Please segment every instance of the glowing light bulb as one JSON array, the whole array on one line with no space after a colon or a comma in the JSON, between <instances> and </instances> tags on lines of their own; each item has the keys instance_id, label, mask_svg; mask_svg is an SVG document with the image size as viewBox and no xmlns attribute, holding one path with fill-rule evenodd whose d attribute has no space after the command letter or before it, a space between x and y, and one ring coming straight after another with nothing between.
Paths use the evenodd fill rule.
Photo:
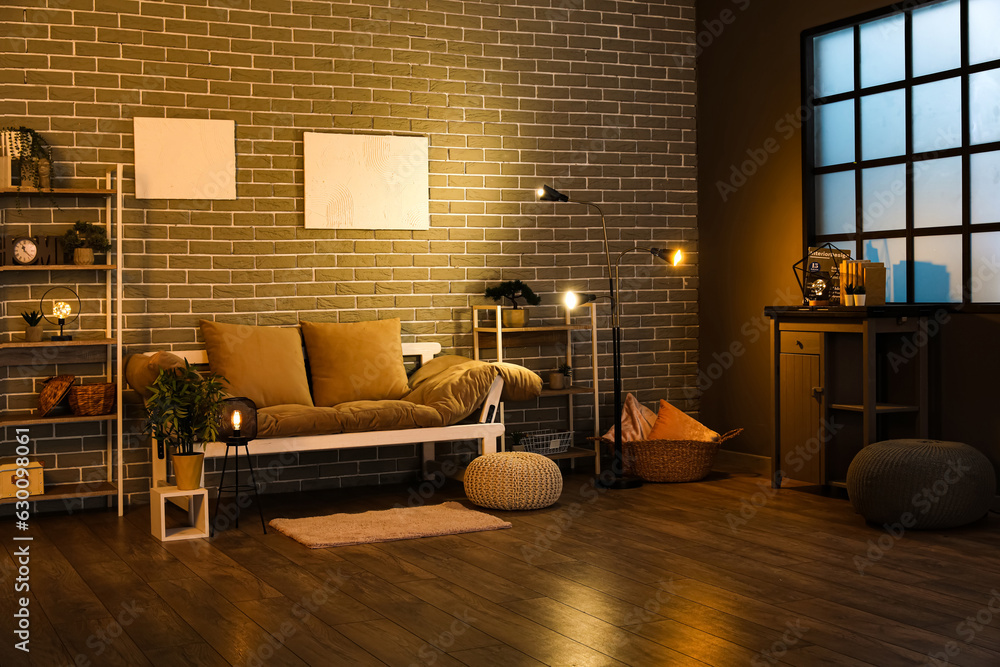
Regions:
<instances>
[{"instance_id":1,"label":"glowing light bulb","mask_svg":"<svg viewBox=\"0 0 1000 667\"><path fill-rule=\"evenodd\" d=\"M676 266L683 260L683 255L682 251L678 249L674 254L672 258L672 265Z\"/></svg>"},{"instance_id":2,"label":"glowing light bulb","mask_svg":"<svg viewBox=\"0 0 1000 667\"><path fill-rule=\"evenodd\" d=\"M69 303L61 301L53 303L53 316L54 316L60 319L66 319L71 313L71 307Z\"/></svg>"},{"instance_id":3,"label":"glowing light bulb","mask_svg":"<svg viewBox=\"0 0 1000 667\"><path fill-rule=\"evenodd\" d=\"M232 417L232 425L235 431L239 431L241 424L241 414L238 410L233 412Z\"/></svg>"},{"instance_id":4,"label":"glowing light bulb","mask_svg":"<svg viewBox=\"0 0 1000 667\"><path fill-rule=\"evenodd\" d=\"M570 291L565 293L564 299L564 303L567 308L572 309L579 305L579 299L576 293Z\"/></svg>"},{"instance_id":5,"label":"glowing light bulb","mask_svg":"<svg viewBox=\"0 0 1000 667\"><path fill-rule=\"evenodd\" d=\"M540 197L544 196L545 192L543 187L539 187L536 191L537 196Z\"/></svg>"}]
</instances>

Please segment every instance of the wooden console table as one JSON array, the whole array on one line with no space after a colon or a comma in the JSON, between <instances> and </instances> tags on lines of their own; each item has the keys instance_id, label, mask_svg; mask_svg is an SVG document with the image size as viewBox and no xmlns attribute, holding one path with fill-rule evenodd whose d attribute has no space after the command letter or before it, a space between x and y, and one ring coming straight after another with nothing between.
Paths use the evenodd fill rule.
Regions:
<instances>
[{"instance_id":1,"label":"wooden console table","mask_svg":"<svg viewBox=\"0 0 1000 667\"><path fill-rule=\"evenodd\" d=\"M904 305L867 308L765 308L765 315L770 318L772 411L774 446L772 461L772 486L778 488L784 478L831 486L844 486L848 467L855 454L870 443L889 438L928 437L928 347L940 324L934 314L946 313L945 307Z\"/></svg>"}]
</instances>

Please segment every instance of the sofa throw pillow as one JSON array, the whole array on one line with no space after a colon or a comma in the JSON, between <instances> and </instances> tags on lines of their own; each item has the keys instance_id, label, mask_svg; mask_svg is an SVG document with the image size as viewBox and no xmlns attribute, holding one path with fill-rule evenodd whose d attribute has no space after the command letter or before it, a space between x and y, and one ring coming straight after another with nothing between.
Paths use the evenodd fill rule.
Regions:
<instances>
[{"instance_id":1,"label":"sofa throw pillow","mask_svg":"<svg viewBox=\"0 0 1000 667\"><path fill-rule=\"evenodd\" d=\"M184 359L170 352L160 351L151 355L141 354L129 355L124 362L126 382L132 389L141 395L144 400L148 399L152 394L149 388L157 379L161 370L176 368L184 369L185 365Z\"/></svg>"},{"instance_id":2,"label":"sofa throw pillow","mask_svg":"<svg viewBox=\"0 0 1000 667\"><path fill-rule=\"evenodd\" d=\"M434 358L423 364L418 368L409 376L408 383L410 390L415 390L426 381L441 372L453 366L472 361L472 359L458 355L443 355Z\"/></svg>"},{"instance_id":3,"label":"sofa throw pillow","mask_svg":"<svg viewBox=\"0 0 1000 667\"><path fill-rule=\"evenodd\" d=\"M366 400L399 400L409 392L402 351L400 319L390 319L351 323L324 323L300 322L310 362L310 370L315 406L330 407L349 401Z\"/></svg>"},{"instance_id":4,"label":"sofa throw pillow","mask_svg":"<svg viewBox=\"0 0 1000 667\"><path fill-rule=\"evenodd\" d=\"M661 399L660 407L654 427L647 437L651 440L685 440L707 442L718 442L720 438L719 434L703 425L666 401Z\"/></svg>"},{"instance_id":5,"label":"sofa throw pillow","mask_svg":"<svg viewBox=\"0 0 1000 667\"><path fill-rule=\"evenodd\" d=\"M632 393L627 393L623 403L621 423L622 427L622 436L623 442L646 440L656 421L656 413L639 403ZM614 441L614 425L603 436L605 440Z\"/></svg>"},{"instance_id":6,"label":"sofa throw pillow","mask_svg":"<svg viewBox=\"0 0 1000 667\"><path fill-rule=\"evenodd\" d=\"M233 395L251 398L258 408L288 404L313 405L306 373L301 336L297 328L272 327L229 324L202 320L201 327L211 370L225 378L226 390Z\"/></svg>"}]
</instances>

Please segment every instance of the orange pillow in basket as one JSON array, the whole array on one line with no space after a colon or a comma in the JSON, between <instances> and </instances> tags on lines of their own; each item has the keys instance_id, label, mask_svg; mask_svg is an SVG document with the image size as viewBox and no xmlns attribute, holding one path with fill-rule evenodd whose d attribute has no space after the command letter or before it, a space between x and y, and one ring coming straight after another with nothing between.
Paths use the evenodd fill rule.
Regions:
<instances>
[{"instance_id":1,"label":"orange pillow in basket","mask_svg":"<svg viewBox=\"0 0 1000 667\"><path fill-rule=\"evenodd\" d=\"M646 436L651 440L685 440L707 442L719 442L720 438L719 434L704 426L699 422L673 406L665 400L661 399L656 421L651 432Z\"/></svg>"}]
</instances>

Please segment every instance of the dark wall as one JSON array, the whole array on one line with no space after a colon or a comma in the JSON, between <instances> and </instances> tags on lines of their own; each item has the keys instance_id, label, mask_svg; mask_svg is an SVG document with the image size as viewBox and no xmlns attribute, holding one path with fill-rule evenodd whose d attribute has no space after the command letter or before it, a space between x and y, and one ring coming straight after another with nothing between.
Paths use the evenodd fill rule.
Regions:
<instances>
[{"instance_id":1,"label":"dark wall","mask_svg":"<svg viewBox=\"0 0 1000 667\"><path fill-rule=\"evenodd\" d=\"M800 98L800 33L806 29L885 6L885 0L845 0L835 3L816 3L793 0L704 0L697 5L699 104L699 203L701 239L700 356L701 417L717 431L743 425L745 433L728 445L733 450L767 456L771 448L767 322L762 315L763 306L795 303L800 299L791 267L801 254L802 232ZM989 454L996 465L1000 460L1000 412L997 408L1000 355L995 346L1000 337L1000 317L958 313L952 316L932 342L931 437L968 442Z\"/></svg>"}]
</instances>

